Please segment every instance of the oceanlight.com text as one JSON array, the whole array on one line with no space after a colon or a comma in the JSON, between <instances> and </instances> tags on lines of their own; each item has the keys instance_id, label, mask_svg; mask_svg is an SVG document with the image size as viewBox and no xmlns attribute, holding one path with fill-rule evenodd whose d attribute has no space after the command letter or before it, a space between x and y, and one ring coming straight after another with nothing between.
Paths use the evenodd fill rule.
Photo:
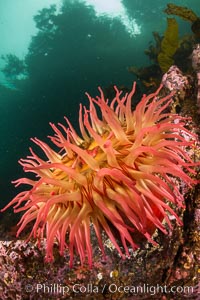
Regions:
<instances>
[{"instance_id":1,"label":"oceanlight.com text","mask_svg":"<svg viewBox=\"0 0 200 300\"><path fill-rule=\"evenodd\" d=\"M194 292L194 287L190 286L174 286L168 287L165 285L162 286L158 284L156 285L143 284L138 286L132 285L117 285L116 283L97 285L90 284L83 285L85 284L64 285L56 283L52 284L44 283L38 283L35 285L28 284L24 287L27 293L31 293L35 291L39 294L60 295L64 295L72 293L79 294L97 294L108 293L112 294L119 293L136 295L145 294L153 295L160 294L177 294L192 295Z\"/></svg>"}]
</instances>

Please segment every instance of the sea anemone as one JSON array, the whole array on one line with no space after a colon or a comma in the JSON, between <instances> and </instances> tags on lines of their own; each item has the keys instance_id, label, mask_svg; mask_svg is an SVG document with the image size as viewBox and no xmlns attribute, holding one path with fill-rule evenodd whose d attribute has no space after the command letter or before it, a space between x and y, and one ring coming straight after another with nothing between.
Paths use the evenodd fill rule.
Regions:
<instances>
[{"instance_id":1,"label":"sea anemone","mask_svg":"<svg viewBox=\"0 0 200 300\"><path fill-rule=\"evenodd\" d=\"M36 174L35 179L22 178L14 182L16 186L23 184L30 185L31 189L19 193L3 210L13 205L15 213L25 211L19 223L18 236L31 221L35 220L30 236L40 240L46 237L46 262L54 259L53 251L54 243L58 243L61 256L67 248L70 256L70 267L73 263L74 251L80 256L81 265L87 259L90 266L92 266L92 253L91 230L95 232L101 252L105 255L102 237L102 229L122 257L129 254L129 248L138 248L134 236L138 232L149 241L155 245L152 235L156 228L166 234L172 228L171 219L175 218L180 225L182 221L172 207L184 208L184 196L180 193L177 183L184 184L190 187L197 182L192 178L196 173L193 161L189 152L195 145L197 137L186 128L187 118L169 112L170 104L172 100L173 93L163 97L159 96L162 85L154 94L144 95L134 111L132 109L132 98L136 86L134 82L131 92L124 94L115 87L116 94L114 99L110 102L104 98L104 94L99 87L100 97L92 98L87 94L89 101L89 109L80 105L79 115L80 137L65 116L67 127L60 123L56 126L50 123L55 135L49 137L58 151L52 149L44 142L36 138L31 140L42 149L46 158L41 158L30 148L31 155L19 161L25 172L30 172Z\"/></svg>"}]
</instances>

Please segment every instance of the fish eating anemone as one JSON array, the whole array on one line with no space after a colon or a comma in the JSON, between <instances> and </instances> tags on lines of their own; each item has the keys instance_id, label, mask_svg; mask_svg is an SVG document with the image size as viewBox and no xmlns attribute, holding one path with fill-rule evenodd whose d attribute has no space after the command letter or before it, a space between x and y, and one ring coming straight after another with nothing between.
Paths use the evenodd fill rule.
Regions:
<instances>
[{"instance_id":1,"label":"fish eating anemone","mask_svg":"<svg viewBox=\"0 0 200 300\"><path fill-rule=\"evenodd\" d=\"M197 136L188 130L186 125L189 119L169 112L174 92L164 97L160 96L162 84L156 92L149 95L144 95L134 111L132 107L132 100L136 87L135 82L130 93L124 94L115 87L116 96L111 101L105 99L103 91L99 87L100 95L94 98L87 94L89 101L89 108L80 104L79 119L80 132L79 136L65 116L66 124L50 124L55 134L49 137L53 147L35 137L31 140L44 152L45 159L40 157L30 147L30 155L25 159L18 160L25 172L35 174L33 179L24 177L13 182L17 186L24 184L31 187L19 193L2 211L13 205L15 213L24 212L18 225L17 237L29 223L34 222L29 238L33 237L39 242L46 237L46 262L54 260L53 249L55 243L59 244L60 255L64 255L65 250L69 251L70 259L70 267L72 267L75 253L79 256L82 265L86 259L92 267L93 256L91 230L94 230L100 249L105 257L105 252L102 237L103 230L115 247L122 258L129 254L129 248L137 249L138 245L134 238L137 232L150 242L156 244L151 236L157 228L166 234L172 229L172 215L181 226L182 223L174 208L184 208L184 198L179 189L177 182L191 188L195 183L196 167L200 163L194 163L190 150L194 149L197 141ZM117 238L112 228L117 232Z\"/></svg>"}]
</instances>

